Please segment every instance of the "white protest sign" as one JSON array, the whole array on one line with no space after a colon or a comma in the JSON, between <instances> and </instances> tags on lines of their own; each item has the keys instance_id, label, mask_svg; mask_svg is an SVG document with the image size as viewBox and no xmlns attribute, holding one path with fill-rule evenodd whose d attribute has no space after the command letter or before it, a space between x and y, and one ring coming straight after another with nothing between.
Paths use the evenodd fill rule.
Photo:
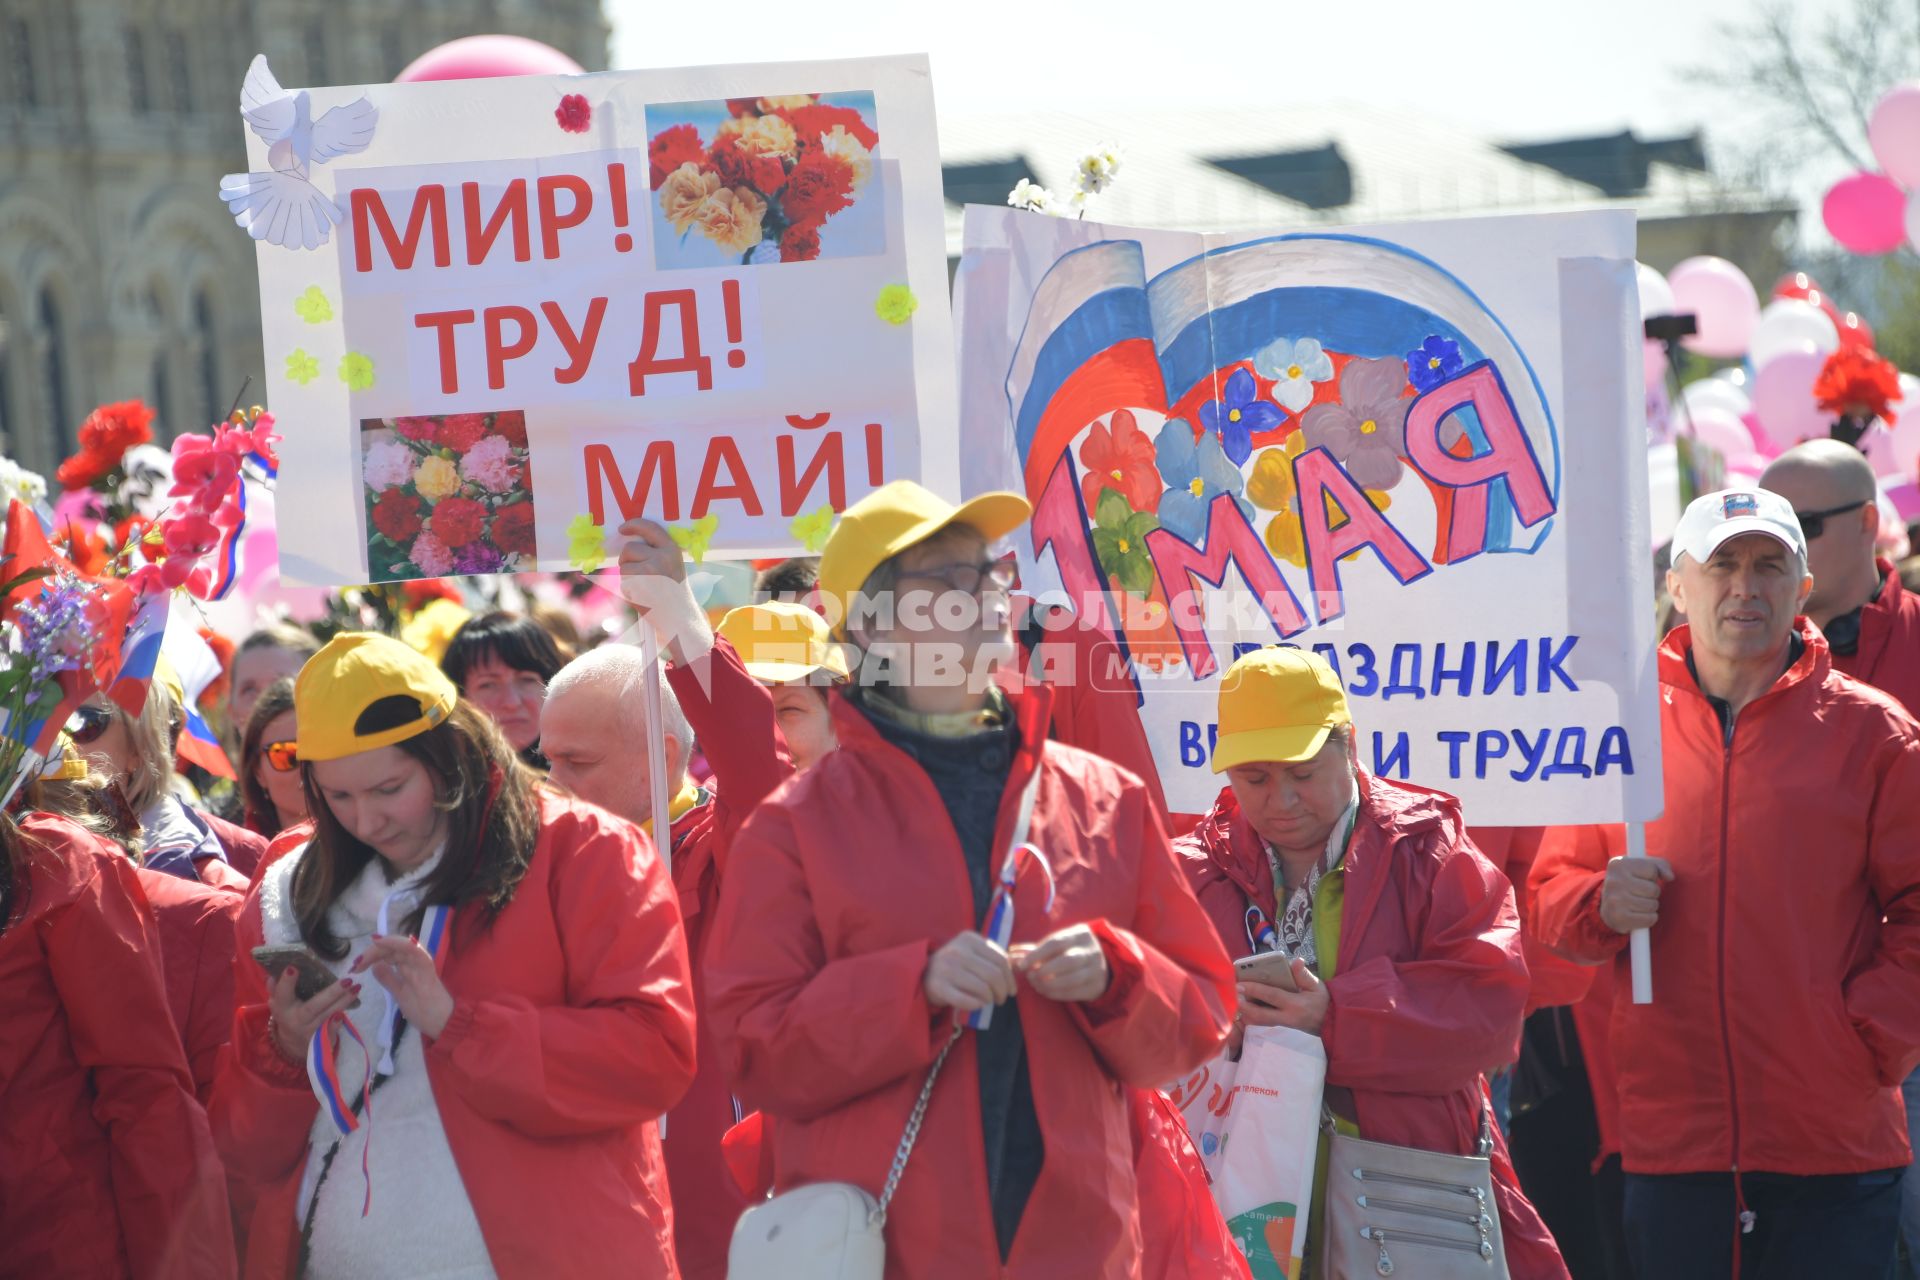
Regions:
<instances>
[{"instance_id":1,"label":"white protest sign","mask_svg":"<svg viewBox=\"0 0 1920 1280\"><path fill-rule=\"evenodd\" d=\"M465 573L567 568L597 558L621 520L642 514L666 523L693 552L734 557L787 553L822 541L833 514L884 482L907 477L955 494L954 380L932 92L924 56L286 91L258 59L243 91L250 170L221 184L231 211L257 238L270 401L283 433L278 537L283 579L310 584L344 584Z\"/></svg>"},{"instance_id":2,"label":"white protest sign","mask_svg":"<svg viewBox=\"0 0 1920 1280\"><path fill-rule=\"evenodd\" d=\"M1325 655L1347 685L1364 768L1458 794L1478 824L1589 823L1652 818L1662 808L1643 414L1631 214L1602 212L1229 237L1148 231L970 207L958 291L966 493L1012 486L1032 498L1037 512L1021 544L1023 580L1037 596L1059 598L1108 638L1104 660L1133 666L1152 754L1175 812L1206 812L1224 780L1208 768L1219 676L1242 648L1285 642Z\"/></svg>"}]
</instances>

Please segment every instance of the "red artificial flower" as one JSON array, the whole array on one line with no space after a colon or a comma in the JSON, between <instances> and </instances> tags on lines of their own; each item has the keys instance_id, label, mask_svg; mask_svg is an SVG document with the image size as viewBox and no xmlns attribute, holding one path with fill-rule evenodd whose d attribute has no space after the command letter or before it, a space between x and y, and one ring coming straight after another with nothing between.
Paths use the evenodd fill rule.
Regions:
<instances>
[{"instance_id":1,"label":"red artificial flower","mask_svg":"<svg viewBox=\"0 0 1920 1280\"><path fill-rule=\"evenodd\" d=\"M820 228L818 221L808 220L791 224L782 235L780 242L781 262L811 261L818 258L821 250L819 235Z\"/></svg>"},{"instance_id":2,"label":"red artificial flower","mask_svg":"<svg viewBox=\"0 0 1920 1280\"><path fill-rule=\"evenodd\" d=\"M154 410L135 400L98 406L82 423L77 433L79 451L61 463L55 477L64 488L74 489L91 487L118 466L129 448L152 441L150 425Z\"/></svg>"},{"instance_id":3,"label":"red artificial flower","mask_svg":"<svg viewBox=\"0 0 1920 1280\"><path fill-rule=\"evenodd\" d=\"M590 127L592 110L585 96L577 93L564 95L554 113L560 127L565 131L573 133L586 133Z\"/></svg>"},{"instance_id":4,"label":"red artificial flower","mask_svg":"<svg viewBox=\"0 0 1920 1280\"><path fill-rule=\"evenodd\" d=\"M492 434L503 436L512 448L523 449L528 447L527 430L523 411L515 410L496 414L492 426Z\"/></svg>"},{"instance_id":5,"label":"red artificial flower","mask_svg":"<svg viewBox=\"0 0 1920 1280\"><path fill-rule=\"evenodd\" d=\"M433 600L444 599L456 604L463 604L463 596L457 587L441 578L429 578L409 581L399 584L408 608L417 611Z\"/></svg>"},{"instance_id":6,"label":"red artificial flower","mask_svg":"<svg viewBox=\"0 0 1920 1280\"><path fill-rule=\"evenodd\" d=\"M55 478L65 489L72 490L89 488L111 471L119 461L118 457L83 450L61 462L55 472Z\"/></svg>"},{"instance_id":7,"label":"red artificial flower","mask_svg":"<svg viewBox=\"0 0 1920 1280\"><path fill-rule=\"evenodd\" d=\"M163 526L163 539L169 567L177 560L194 561L211 552L220 540L220 530L214 522L205 516L190 512L178 515L166 521Z\"/></svg>"},{"instance_id":8,"label":"red artificial flower","mask_svg":"<svg viewBox=\"0 0 1920 1280\"><path fill-rule=\"evenodd\" d=\"M815 104L796 108L783 108L777 111L793 128L799 140L799 150L803 156L838 124L870 151L878 146L879 134L866 124L858 111L850 107Z\"/></svg>"},{"instance_id":9,"label":"red artificial flower","mask_svg":"<svg viewBox=\"0 0 1920 1280\"><path fill-rule=\"evenodd\" d=\"M60 528L66 535L63 548L61 539L57 535L53 543L57 549L61 549L80 575L87 577L100 577L108 571L112 559L105 541L94 528L82 528L69 522Z\"/></svg>"},{"instance_id":10,"label":"red artificial flower","mask_svg":"<svg viewBox=\"0 0 1920 1280\"><path fill-rule=\"evenodd\" d=\"M1154 512L1162 493L1154 441L1138 429L1132 414L1126 409L1114 411L1109 424L1094 424L1081 448L1080 459L1085 470L1081 478L1083 502L1090 513L1096 510L1103 491L1109 488L1118 492L1135 512Z\"/></svg>"},{"instance_id":11,"label":"red artificial flower","mask_svg":"<svg viewBox=\"0 0 1920 1280\"><path fill-rule=\"evenodd\" d=\"M452 449L455 453L463 455L488 434L487 417L483 414L457 414L446 416L441 422L436 438L437 444Z\"/></svg>"},{"instance_id":12,"label":"red artificial flower","mask_svg":"<svg viewBox=\"0 0 1920 1280\"><path fill-rule=\"evenodd\" d=\"M438 427L438 419L429 416L395 417L390 424L395 431L404 438L419 443L432 444L436 438Z\"/></svg>"},{"instance_id":13,"label":"red artificial flower","mask_svg":"<svg viewBox=\"0 0 1920 1280\"><path fill-rule=\"evenodd\" d=\"M851 206L853 202L854 171L850 163L843 158L816 151L801 158L791 171L781 203L788 220L793 223L822 221L832 214Z\"/></svg>"},{"instance_id":14,"label":"red artificial flower","mask_svg":"<svg viewBox=\"0 0 1920 1280\"><path fill-rule=\"evenodd\" d=\"M484 530L486 507L472 499L455 496L444 499L434 506L431 515L432 532L449 548L463 547L479 538Z\"/></svg>"},{"instance_id":15,"label":"red artificial flower","mask_svg":"<svg viewBox=\"0 0 1920 1280\"><path fill-rule=\"evenodd\" d=\"M153 560L158 553L157 545L148 541L148 533L154 522L144 515L134 514L119 522L115 527L114 545L124 551L136 546L147 560Z\"/></svg>"},{"instance_id":16,"label":"red artificial flower","mask_svg":"<svg viewBox=\"0 0 1920 1280\"><path fill-rule=\"evenodd\" d=\"M784 162L778 156L766 155L755 156L739 149L737 135L725 135L716 139L709 153L709 167L719 176L726 187L748 187L769 198L777 194L788 180Z\"/></svg>"},{"instance_id":17,"label":"red artificial flower","mask_svg":"<svg viewBox=\"0 0 1920 1280\"><path fill-rule=\"evenodd\" d=\"M1897 367L1867 346L1843 345L1830 355L1813 385L1813 393L1822 411L1844 416L1889 418L1889 403L1901 398Z\"/></svg>"},{"instance_id":18,"label":"red artificial flower","mask_svg":"<svg viewBox=\"0 0 1920 1280\"><path fill-rule=\"evenodd\" d=\"M664 130L649 142L650 182L652 189L658 190L668 176L686 162L702 167L706 166L706 148L696 128L690 124L680 124Z\"/></svg>"},{"instance_id":19,"label":"red artificial flower","mask_svg":"<svg viewBox=\"0 0 1920 1280\"><path fill-rule=\"evenodd\" d=\"M371 511L371 522L378 531L393 542L404 544L413 538L422 528L423 519L418 499L406 493L401 487L385 489Z\"/></svg>"},{"instance_id":20,"label":"red artificial flower","mask_svg":"<svg viewBox=\"0 0 1920 1280\"><path fill-rule=\"evenodd\" d=\"M529 502L517 502L501 507L496 511L491 530L491 542L502 552L509 555L518 554L535 555L533 504Z\"/></svg>"},{"instance_id":21,"label":"red artificial flower","mask_svg":"<svg viewBox=\"0 0 1920 1280\"><path fill-rule=\"evenodd\" d=\"M219 448L207 437L187 433L174 441L172 469L175 482L169 491L170 496L188 499L191 509L203 513L209 513L219 508L239 481L240 471L240 455Z\"/></svg>"}]
</instances>

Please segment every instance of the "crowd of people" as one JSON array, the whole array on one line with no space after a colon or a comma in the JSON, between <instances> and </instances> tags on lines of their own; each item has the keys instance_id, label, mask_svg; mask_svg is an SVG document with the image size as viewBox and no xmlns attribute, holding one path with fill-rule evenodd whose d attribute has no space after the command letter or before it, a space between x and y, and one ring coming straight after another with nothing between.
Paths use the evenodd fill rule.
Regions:
<instances>
[{"instance_id":1,"label":"crowd of people","mask_svg":"<svg viewBox=\"0 0 1920 1280\"><path fill-rule=\"evenodd\" d=\"M1210 766L1224 784L1208 814L1170 814L1128 685L1102 682L1098 634L1023 597L995 545L1032 515L1024 497L989 493L956 508L907 481L885 486L842 513L820 556L767 569L753 602L710 620L667 529L642 519L621 526L621 587L661 666L627 636L584 637L563 614L487 610L442 637L265 626L235 643L209 712L231 750L231 788L180 758L188 697L163 658L137 715L102 690L79 704L53 758L0 818L9 874L0 877L0 1277L724 1276L773 1195L849 1183L883 1203L886 1276L1157 1279L1249 1275L1167 1085L1271 1026L1320 1039L1329 1134L1490 1162L1488 1275L1637 1279L1912 1276L1920 1239L1909 1124L1920 1102L1920 597L1875 547L1874 475L1851 447L1819 441L1785 452L1755 488L1698 497L1676 530L1666 587L1680 616L1658 652L1666 809L1629 858L1624 827L1489 827L1446 794L1368 773L1341 678L1312 652L1280 644L1242 654L1221 679ZM1645 928L1658 981L1651 1005L1625 999L1628 937ZM1302 1274L1332 1271L1324 1227L1324 1161ZM1245 979L1232 961L1271 950L1285 957L1284 982ZM1416 1234L1377 1273L1427 1274ZM917 597L954 608L862 608Z\"/></svg>"}]
</instances>

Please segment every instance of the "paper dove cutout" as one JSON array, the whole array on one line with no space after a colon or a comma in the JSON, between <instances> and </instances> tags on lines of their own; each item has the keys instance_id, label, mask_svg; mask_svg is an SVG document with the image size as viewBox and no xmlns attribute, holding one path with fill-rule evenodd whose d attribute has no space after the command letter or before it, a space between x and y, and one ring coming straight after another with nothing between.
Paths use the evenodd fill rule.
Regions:
<instances>
[{"instance_id":1,"label":"paper dove cutout","mask_svg":"<svg viewBox=\"0 0 1920 1280\"><path fill-rule=\"evenodd\" d=\"M255 238L287 248L313 249L327 242L332 227L345 219L340 207L309 180L312 165L365 150L373 137L379 112L366 97L329 110L313 120L309 91L286 92L273 77L264 55L256 55L241 88L241 113L253 131L269 144L269 171L225 175L219 189L237 224Z\"/></svg>"}]
</instances>

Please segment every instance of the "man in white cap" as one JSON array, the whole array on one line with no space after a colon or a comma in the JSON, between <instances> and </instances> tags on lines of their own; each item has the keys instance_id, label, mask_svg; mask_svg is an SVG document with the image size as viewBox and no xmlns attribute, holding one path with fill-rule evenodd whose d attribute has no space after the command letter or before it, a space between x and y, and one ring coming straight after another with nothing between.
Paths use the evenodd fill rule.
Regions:
<instances>
[{"instance_id":1,"label":"man in white cap","mask_svg":"<svg viewBox=\"0 0 1920 1280\"><path fill-rule=\"evenodd\" d=\"M1622 992L1629 932L1651 929L1653 1004L1615 1003L1611 1039L1618 1073L1628 1247L1638 1280L1725 1275L1884 1276L1893 1261L1902 1171L1911 1159L1898 1086L1920 1059L1920 726L1889 696L1835 670L1826 641L1801 613L1812 585L1801 526L1787 499L1763 489L1709 493L1690 504L1676 531L1669 591L1690 622L1668 635L1659 653L1665 814L1646 828L1649 858L1618 858L1619 836L1549 845L1534 873L1536 929L1548 945L1584 963L1616 962Z\"/></svg>"}]
</instances>

